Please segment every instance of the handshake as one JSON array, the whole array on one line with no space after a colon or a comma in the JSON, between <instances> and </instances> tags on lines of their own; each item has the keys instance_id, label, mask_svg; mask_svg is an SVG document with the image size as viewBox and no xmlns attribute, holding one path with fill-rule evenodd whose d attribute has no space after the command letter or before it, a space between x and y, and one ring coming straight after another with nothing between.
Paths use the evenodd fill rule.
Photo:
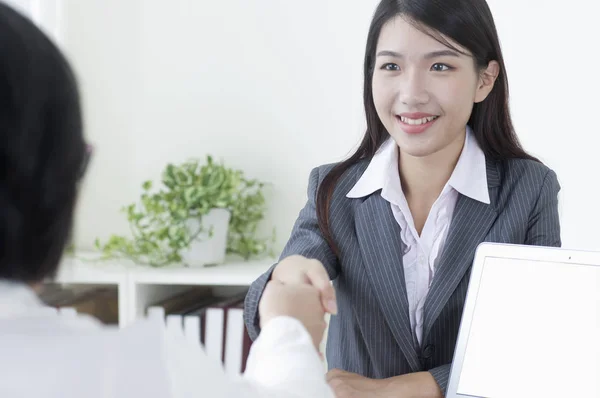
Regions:
<instances>
[{"instance_id":1,"label":"handshake","mask_svg":"<svg viewBox=\"0 0 600 398\"><path fill-rule=\"evenodd\" d=\"M322 340L326 326L324 317L326 312L337 314L337 308L334 290L323 264L317 260L311 260L295 254L280 261L273 271L272 276L265 289L259 304L259 312L261 328L272 319L279 316L287 316L292 317L300 321L308 331L317 350Z\"/></svg>"}]
</instances>

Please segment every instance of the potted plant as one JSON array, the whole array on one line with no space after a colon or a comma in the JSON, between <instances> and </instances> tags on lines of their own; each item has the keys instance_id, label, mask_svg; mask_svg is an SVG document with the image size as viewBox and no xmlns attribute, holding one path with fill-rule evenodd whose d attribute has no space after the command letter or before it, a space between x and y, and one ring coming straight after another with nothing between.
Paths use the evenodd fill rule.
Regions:
<instances>
[{"instance_id":1,"label":"potted plant","mask_svg":"<svg viewBox=\"0 0 600 398\"><path fill-rule=\"evenodd\" d=\"M140 263L158 267L174 263L183 263L189 266L202 266L224 262L226 253L238 255L246 259L267 253L269 240L257 237L257 229L264 216L266 209L263 191L265 184L256 180L246 179L242 171L229 168L207 156L205 164L195 159L178 165L168 164L162 174L162 186L155 190L152 181L147 181L142 184L141 202L124 207L131 228L132 238L112 235L105 244L96 239L96 246L103 254L103 258L124 257Z\"/></svg>"}]
</instances>

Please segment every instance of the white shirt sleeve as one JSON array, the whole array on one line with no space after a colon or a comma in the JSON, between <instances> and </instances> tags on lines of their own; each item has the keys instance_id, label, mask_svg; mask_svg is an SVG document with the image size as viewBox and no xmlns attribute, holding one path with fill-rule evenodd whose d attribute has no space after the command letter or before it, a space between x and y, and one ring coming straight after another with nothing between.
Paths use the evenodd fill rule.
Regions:
<instances>
[{"instance_id":1,"label":"white shirt sleeve","mask_svg":"<svg viewBox=\"0 0 600 398\"><path fill-rule=\"evenodd\" d=\"M279 317L271 321L263 328L259 337L252 345L244 376L236 379L228 379L221 364L214 361L206 355L201 347L192 344L181 336L168 333L166 352L167 364L173 397L180 398L202 397L219 398L298 398L302 397L321 398L334 398L333 394L326 382L324 365L313 345L310 335L298 320L288 317Z\"/></svg>"},{"instance_id":2,"label":"white shirt sleeve","mask_svg":"<svg viewBox=\"0 0 600 398\"><path fill-rule=\"evenodd\" d=\"M252 346L242 383L252 386L261 393L260 397L287 398L297 397L334 398L333 393L326 382L324 365L320 358L309 334L302 324L294 318L288 317L278 317L267 323L261 331L259 337Z\"/></svg>"}]
</instances>

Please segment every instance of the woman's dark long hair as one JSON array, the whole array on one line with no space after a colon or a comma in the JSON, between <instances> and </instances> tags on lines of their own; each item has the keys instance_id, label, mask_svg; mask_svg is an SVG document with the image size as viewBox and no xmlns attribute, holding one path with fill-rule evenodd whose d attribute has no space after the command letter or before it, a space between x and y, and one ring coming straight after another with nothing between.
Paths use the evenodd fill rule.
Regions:
<instances>
[{"instance_id":1,"label":"woman's dark long hair","mask_svg":"<svg viewBox=\"0 0 600 398\"><path fill-rule=\"evenodd\" d=\"M381 29L389 21L401 14L416 27L447 45L442 36L448 37L471 52L478 67L484 69L493 59L499 63L500 73L491 92L485 100L474 105L468 124L473 129L475 138L485 154L486 158L499 160L513 158L536 159L524 151L519 142L514 130L509 110L509 92L505 65L497 32L491 12L485 0L382 0L376 10L369 29L364 60L364 106L367 124L367 130L358 149L349 158L335 166L324 179L319 187L316 200L317 213L319 226L325 238L336 253L337 247L331 235L329 219L329 210L332 196L337 182L351 166L364 159L371 159L389 135L377 114L372 95L372 81L376 48Z\"/></svg>"}]
</instances>

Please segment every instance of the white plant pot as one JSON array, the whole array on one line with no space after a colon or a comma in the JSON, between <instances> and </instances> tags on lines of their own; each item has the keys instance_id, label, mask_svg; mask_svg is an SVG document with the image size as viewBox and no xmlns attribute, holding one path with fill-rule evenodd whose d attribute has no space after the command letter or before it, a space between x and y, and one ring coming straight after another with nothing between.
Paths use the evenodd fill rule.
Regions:
<instances>
[{"instance_id":1,"label":"white plant pot","mask_svg":"<svg viewBox=\"0 0 600 398\"><path fill-rule=\"evenodd\" d=\"M201 220L203 228L206 232L201 233L196 240L192 242L189 249L181 252L183 262L190 267L200 267L225 263L225 259L227 243L228 228L231 215L229 211L224 209L211 209ZM191 218L188 222L188 227L191 231L195 231L199 229L200 220ZM213 236L209 236L209 231L212 227Z\"/></svg>"}]
</instances>

